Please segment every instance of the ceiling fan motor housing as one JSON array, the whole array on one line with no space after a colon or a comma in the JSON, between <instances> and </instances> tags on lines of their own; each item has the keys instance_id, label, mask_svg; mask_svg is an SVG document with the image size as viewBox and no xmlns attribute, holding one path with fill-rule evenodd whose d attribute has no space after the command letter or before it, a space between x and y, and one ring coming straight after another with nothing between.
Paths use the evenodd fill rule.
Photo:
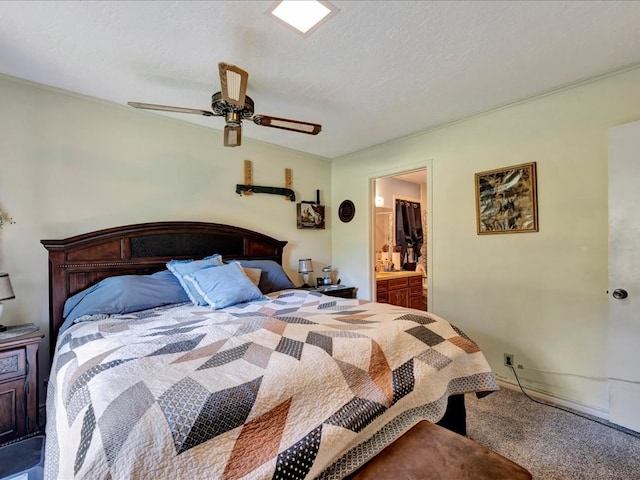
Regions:
<instances>
[{"instance_id":1,"label":"ceiling fan motor housing","mask_svg":"<svg viewBox=\"0 0 640 480\"><path fill-rule=\"evenodd\" d=\"M249 96L245 96L245 103L243 108L240 108L234 105L229 104L222 99L222 92L217 92L212 95L211 104L214 115L219 116L226 116L228 122L237 122L238 126L242 119L250 119L254 113L254 101Z\"/></svg>"}]
</instances>

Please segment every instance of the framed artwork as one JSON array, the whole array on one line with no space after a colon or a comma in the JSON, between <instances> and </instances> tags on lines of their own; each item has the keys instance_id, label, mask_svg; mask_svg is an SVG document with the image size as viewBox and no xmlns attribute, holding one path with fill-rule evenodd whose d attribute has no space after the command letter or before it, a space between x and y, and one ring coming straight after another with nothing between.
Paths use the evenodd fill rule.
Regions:
<instances>
[{"instance_id":1,"label":"framed artwork","mask_svg":"<svg viewBox=\"0 0 640 480\"><path fill-rule=\"evenodd\" d=\"M313 203L297 203L297 229L325 229L325 206Z\"/></svg>"},{"instance_id":2,"label":"framed artwork","mask_svg":"<svg viewBox=\"0 0 640 480\"><path fill-rule=\"evenodd\" d=\"M478 173L475 174L476 209L477 217L477 235L491 234L538 232L536 164L532 162Z\"/></svg>"}]
</instances>

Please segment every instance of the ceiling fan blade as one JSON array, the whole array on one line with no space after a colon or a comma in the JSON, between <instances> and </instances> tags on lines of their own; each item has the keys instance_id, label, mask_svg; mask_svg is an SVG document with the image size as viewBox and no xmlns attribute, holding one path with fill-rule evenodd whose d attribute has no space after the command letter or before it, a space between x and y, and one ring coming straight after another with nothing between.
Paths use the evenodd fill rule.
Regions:
<instances>
[{"instance_id":1,"label":"ceiling fan blade","mask_svg":"<svg viewBox=\"0 0 640 480\"><path fill-rule=\"evenodd\" d=\"M259 114L251 118L258 125L287 130L313 135L317 135L321 131L322 127L320 124L313 123L283 118L264 115Z\"/></svg>"},{"instance_id":2,"label":"ceiling fan blade","mask_svg":"<svg viewBox=\"0 0 640 480\"><path fill-rule=\"evenodd\" d=\"M135 102L128 102L128 105L136 108L149 110L164 111L182 113L197 114L205 116L212 116L216 115L213 112L209 111L191 108L179 107L145 103Z\"/></svg>"},{"instance_id":3,"label":"ceiling fan blade","mask_svg":"<svg viewBox=\"0 0 640 480\"><path fill-rule=\"evenodd\" d=\"M224 129L224 147L236 147L241 145L241 126L236 127L227 125Z\"/></svg>"},{"instance_id":4,"label":"ceiling fan blade","mask_svg":"<svg viewBox=\"0 0 640 480\"><path fill-rule=\"evenodd\" d=\"M245 98L248 81L248 72L234 65L221 62L219 64L219 71L221 87L222 99L229 104L242 108L245 106Z\"/></svg>"}]
</instances>

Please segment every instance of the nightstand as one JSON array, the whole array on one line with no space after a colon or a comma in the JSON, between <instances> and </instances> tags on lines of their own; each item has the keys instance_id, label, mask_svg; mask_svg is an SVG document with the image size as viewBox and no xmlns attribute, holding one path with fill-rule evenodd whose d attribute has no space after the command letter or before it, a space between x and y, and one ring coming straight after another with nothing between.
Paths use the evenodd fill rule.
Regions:
<instances>
[{"instance_id":1,"label":"nightstand","mask_svg":"<svg viewBox=\"0 0 640 480\"><path fill-rule=\"evenodd\" d=\"M39 330L22 335L0 340L0 444L22 437L38 430L38 373L37 354L40 342L44 336Z\"/></svg>"},{"instance_id":2,"label":"nightstand","mask_svg":"<svg viewBox=\"0 0 640 480\"><path fill-rule=\"evenodd\" d=\"M340 285L328 285L317 287L313 287L308 290L321 293L328 296L344 298L355 298L355 289L357 288L338 284Z\"/></svg>"}]
</instances>

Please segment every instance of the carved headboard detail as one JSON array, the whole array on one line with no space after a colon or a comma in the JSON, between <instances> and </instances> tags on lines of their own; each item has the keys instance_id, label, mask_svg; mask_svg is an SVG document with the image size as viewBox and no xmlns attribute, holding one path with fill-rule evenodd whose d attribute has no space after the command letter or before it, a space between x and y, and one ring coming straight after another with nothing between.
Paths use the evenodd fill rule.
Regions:
<instances>
[{"instance_id":1,"label":"carved headboard detail","mask_svg":"<svg viewBox=\"0 0 640 480\"><path fill-rule=\"evenodd\" d=\"M53 353L59 328L64 320L62 316L64 304L67 298L109 276L132 274L149 274L165 269L168 261L172 259L195 259L218 253L227 258L242 259L270 259L282 264L283 249L287 243L248 229L220 224L200 222L182 222L177 221L135 224L96 231L60 240L41 240L49 255L50 348Z\"/></svg>"}]
</instances>

